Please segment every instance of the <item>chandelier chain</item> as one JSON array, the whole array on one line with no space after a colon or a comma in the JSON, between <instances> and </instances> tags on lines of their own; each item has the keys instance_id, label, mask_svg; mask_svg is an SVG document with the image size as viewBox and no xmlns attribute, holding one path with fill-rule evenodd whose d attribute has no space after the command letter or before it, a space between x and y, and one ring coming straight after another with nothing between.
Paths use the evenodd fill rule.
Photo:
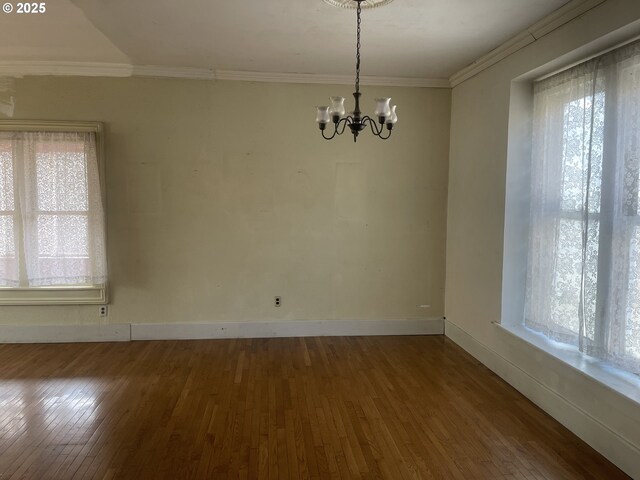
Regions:
<instances>
[{"instance_id":1,"label":"chandelier chain","mask_svg":"<svg viewBox=\"0 0 640 480\"><path fill-rule=\"evenodd\" d=\"M357 33L356 56L356 81L355 85L356 93L359 93L360 75L360 64L361 32L361 0L357 0Z\"/></svg>"}]
</instances>

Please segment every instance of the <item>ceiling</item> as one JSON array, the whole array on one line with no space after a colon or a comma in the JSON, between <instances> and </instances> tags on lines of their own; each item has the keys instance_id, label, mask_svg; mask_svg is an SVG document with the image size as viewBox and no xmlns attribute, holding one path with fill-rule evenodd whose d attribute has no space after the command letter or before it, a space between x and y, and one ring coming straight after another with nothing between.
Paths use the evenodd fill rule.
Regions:
<instances>
[{"instance_id":1,"label":"ceiling","mask_svg":"<svg viewBox=\"0 0 640 480\"><path fill-rule=\"evenodd\" d=\"M333 75L351 75L354 68L355 12L330 6L319 0L48 0L45 14L0 14L0 63L23 62L80 62L183 67L277 73L299 73ZM446 78L569 1L567 0L396 0L388 6L363 12L362 75L422 78Z\"/></svg>"}]
</instances>

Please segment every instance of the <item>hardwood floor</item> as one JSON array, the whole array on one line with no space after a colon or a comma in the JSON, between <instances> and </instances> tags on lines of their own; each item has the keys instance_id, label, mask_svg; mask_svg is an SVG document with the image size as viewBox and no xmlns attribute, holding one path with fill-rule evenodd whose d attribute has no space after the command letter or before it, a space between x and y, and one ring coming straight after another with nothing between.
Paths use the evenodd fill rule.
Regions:
<instances>
[{"instance_id":1,"label":"hardwood floor","mask_svg":"<svg viewBox=\"0 0 640 480\"><path fill-rule=\"evenodd\" d=\"M398 479L619 479L627 476L443 336L422 337L342 337L328 338L186 341L50 345L0 345L0 479L238 479L371 478Z\"/></svg>"}]
</instances>

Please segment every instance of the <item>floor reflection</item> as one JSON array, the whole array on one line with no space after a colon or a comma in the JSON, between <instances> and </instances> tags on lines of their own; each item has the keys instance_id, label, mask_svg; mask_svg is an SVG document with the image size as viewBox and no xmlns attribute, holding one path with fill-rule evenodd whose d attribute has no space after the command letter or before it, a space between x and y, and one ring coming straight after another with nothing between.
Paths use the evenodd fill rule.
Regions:
<instances>
[{"instance_id":1,"label":"floor reflection","mask_svg":"<svg viewBox=\"0 0 640 480\"><path fill-rule=\"evenodd\" d=\"M55 451L59 453L66 447L76 444L85 444L95 431L100 412L99 393L102 380L95 378L57 378L47 379L0 380L0 451L2 458L0 465L0 478L3 478L2 469L17 463L27 455L47 456Z\"/></svg>"}]
</instances>

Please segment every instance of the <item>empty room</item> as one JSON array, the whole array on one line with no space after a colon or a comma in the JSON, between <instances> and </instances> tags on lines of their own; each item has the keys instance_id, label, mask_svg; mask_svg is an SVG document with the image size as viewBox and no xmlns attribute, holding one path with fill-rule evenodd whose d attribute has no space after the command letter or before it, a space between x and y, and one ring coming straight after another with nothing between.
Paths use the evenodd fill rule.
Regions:
<instances>
[{"instance_id":1,"label":"empty room","mask_svg":"<svg viewBox=\"0 0 640 480\"><path fill-rule=\"evenodd\" d=\"M640 0L49 0L0 2L0 480L285 479L640 480Z\"/></svg>"}]
</instances>

